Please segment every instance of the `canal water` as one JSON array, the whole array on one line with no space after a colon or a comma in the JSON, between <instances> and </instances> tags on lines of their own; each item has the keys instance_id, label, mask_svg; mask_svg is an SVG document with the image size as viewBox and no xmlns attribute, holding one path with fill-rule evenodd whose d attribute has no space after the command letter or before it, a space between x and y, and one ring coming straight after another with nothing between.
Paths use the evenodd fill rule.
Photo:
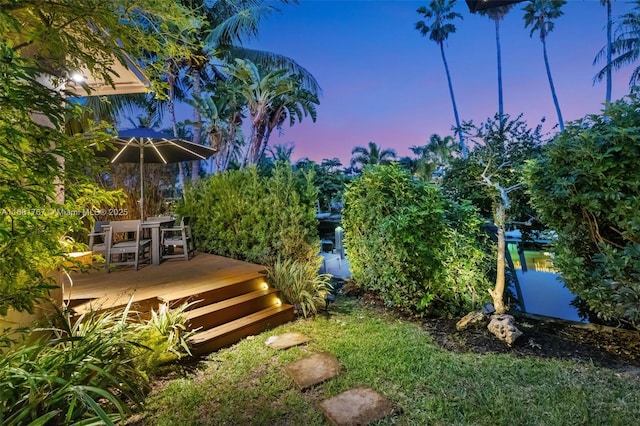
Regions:
<instances>
[{"instance_id":1,"label":"canal water","mask_svg":"<svg viewBox=\"0 0 640 426\"><path fill-rule=\"evenodd\" d=\"M508 249L514 264L524 304L524 312L580 322L587 322L579 317L578 310L571 303L576 297L564 285L560 278L560 274L554 269L551 253L543 251L524 250L525 268L522 268L521 257L515 243L508 243ZM517 289L512 288L513 293L517 295Z\"/></svg>"}]
</instances>

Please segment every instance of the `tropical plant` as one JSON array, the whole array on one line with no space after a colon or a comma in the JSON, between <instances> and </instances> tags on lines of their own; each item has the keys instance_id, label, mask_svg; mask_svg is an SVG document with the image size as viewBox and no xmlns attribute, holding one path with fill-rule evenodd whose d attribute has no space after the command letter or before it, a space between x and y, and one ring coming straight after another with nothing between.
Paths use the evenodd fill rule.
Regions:
<instances>
[{"instance_id":1,"label":"tropical plant","mask_svg":"<svg viewBox=\"0 0 640 426\"><path fill-rule=\"evenodd\" d=\"M504 115L503 87L502 82L502 65L501 54L500 31L500 22L514 5L515 4L507 4L505 5L492 7L478 12L481 15L488 16L495 24L496 47L497 57L497 67L498 89L498 113L501 119Z\"/></svg>"},{"instance_id":2,"label":"tropical plant","mask_svg":"<svg viewBox=\"0 0 640 426\"><path fill-rule=\"evenodd\" d=\"M246 106L246 102L241 93L241 87L242 83L234 79L217 80L206 85L204 94L200 97L194 95L194 99L188 102L199 110L204 120L204 129L208 135L209 142L212 148L216 149L215 160L215 172L222 172L228 169L231 164L242 160L242 152L245 142L241 126L243 121L243 112Z\"/></svg>"},{"instance_id":3,"label":"tropical plant","mask_svg":"<svg viewBox=\"0 0 640 426\"><path fill-rule=\"evenodd\" d=\"M119 314L112 313L97 315L93 313L83 316L72 323L68 315L58 310L57 321L60 327L43 330L35 330L34 336L39 332L53 333L51 338L28 339L6 352L0 360L0 421L3 425L44 424L103 424L112 425L127 418L133 408L140 409L144 402L145 394L149 387L146 375L137 368L132 356L135 346L132 341L133 333L129 326L128 309Z\"/></svg>"},{"instance_id":4,"label":"tropical plant","mask_svg":"<svg viewBox=\"0 0 640 426\"><path fill-rule=\"evenodd\" d=\"M335 157L331 159L323 159L321 163L318 167L315 174L315 183L318 190L318 196L320 208L324 208L324 211L330 211L335 206L341 206L342 199L345 188L346 179L344 173L340 168L342 164L339 159Z\"/></svg>"},{"instance_id":5,"label":"tropical plant","mask_svg":"<svg viewBox=\"0 0 640 426\"><path fill-rule=\"evenodd\" d=\"M422 6L416 11L430 21L420 21L415 24L415 28L424 36L429 35L429 39L433 41L439 45L442 59L445 68L450 96L454 113L456 128L460 143L461 152L464 159L467 155L467 149L462 134L457 130L461 127L450 73L444 50L444 43L448 38L450 34L455 33L456 29L455 25L450 22L457 18L462 19L462 15L453 11L455 0L432 0L428 6Z\"/></svg>"},{"instance_id":6,"label":"tropical plant","mask_svg":"<svg viewBox=\"0 0 640 426\"><path fill-rule=\"evenodd\" d=\"M268 69L286 69L289 73L299 75L302 81L303 87L315 95L319 92L318 83L310 73L292 59L279 54L247 48L242 44L258 35L260 22L268 15L279 10L272 1L268 3L262 0L218 0L213 2L202 0L182 0L180 3L205 19L208 25L201 27L190 33L192 37L188 54L181 56L175 56L164 62L171 93L177 97L187 97L191 94L191 100L205 97L203 92L208 84L227 79L220 68L233 63L234 59L247 59ZM198 108L193 109L193 143L202 143L202 115ZM194 162L192 166L192 182L198 181L200 162ZM186 78L180 81L183 74Z\"/></svg>"},{"instance_id":7,"label":"tropical plant","mask_svg":"<svg viewBox=\"0 0 640 426\"><path fill-rule=\"evenodd\" d=\"M511 120L509 116L501 117L497 114L478 127L470 122L463 124L463 130L467 136L467 140L475 144L475 148L469 156L469 160L477 164L480 174L475 176L475 180L481 185L487 188L487 194L492 202L492 216L497 235L497 259L495 288L488 290L492 297L494 307L497 313L501 314L506 312L507 308L504 302L504 296L506 285L505 273L506 269L505 257L506 253L505 230L509 215L512 201L513 193L522 192L524 184L523 169L527 160L532 159L542 142L541 125L532 130L520 117Z\"/></svg>"},{"instance_id":8,"label":"tropical plant","mask_svg":"<svg viewBox=\"0 0 640 426\"><path fill-rule=\"evenodd\" d=\"M374 142L369 142L368 147L358 146L354 147L351 152L352 156L350 163L352 167L356 168L359 164L360 168L357 170L361 170L366 166L370 165L387 164L396 158L396 154L395 150L388 148L382 149Z\"/></svg>"},{"instance_id":9,"label":"tropical plant","mask_svg":"<svg viewBox=\"0 0 640 426\"><path fill-rule=\"evenodd\" d=\"M63 238L82 229L84 220L91 220L90 213L103 202L114 205L118 196L100 190L91 180L88 169L95 161L88 138L69 134L63 129L70 117L81 118L81 106L67 98L63 85L72 70L86 69L96 77L112 83L114 75L111 67L114 61L124 61L125 53L142 58L142 51L173 52L181 32L165 33L162 44L150 32L150 28L161 28L170 24L184 29L190 22L185 11L173 4L143 0L133 5L120 1L91 2L71 0L61 3L52 2L38 3L23 1L3 3L0 14L0 96L0 224L0 315L6 314L9 308L32 311L36 299L44 297L55 282L49 271L65 266L65 253L60 243ZM108 137L101 128L91 127L97 144L103 143Z\"/></svg>"},{"instance_id":10,"label":"tropical plant","mask_svg":"<svg viewBox=\"0 0 640 426\"><path fill-rule=\"evenodd\" d=\"M342 221L345 230L344 243L348 251L352 276L363 288L379 294L386 304L414 314L453 316L477 307L488 295L485 290L490 286L486 278L492 268L483 250L483 236L480 230L481 219L472 207L447 202L436 185L414 178L398 164L372 166L347 186Z\"/></svg>"},{"instance_id":11,"label":"tropical plant","mask_svg":"<svg viewBox=\"0 0 640 426\"><path fill-rule=\"evenodd\" d=\"M525 28L531 27L530 36L533 37L534 33L538 32L543 46L543 54L546 71L559 124L560 130L564 130L564 123L551 73L548 56L546 42L548 34L554 29L555 25L553 21L563 15L562 7L566 2L566 0L531 0L523 9L525 12L524 18L525 24Z\"/></svg>"},{"instance_id":12,"label":"tropical plant","mask_svg":"<svg viewBox=\"0 0 640 426\"><path fill-rule=\"evenodd\" d=\"M72 319L68 311L54 310L55 314L51 319L53 326L48 328L33 328L25 337L23 341L8 348L0 361L0 423L4 425L41 424L103 424L112 425L124 421L134 409L142 408L149 386L149 375L155 372L160 365L176 360L190 352L186 342L192 332L187 331L187 322L184 312L190 305L186 304L174 309L162 308L157 312L153 311L149 321L136 322L134 313L130 311L132 299L124 310L100 314L93 311Z\"/></svg>"},{"instance_id":13,"label":"tropical plant","mask_svg":"<svg viewBox=\"0 0 640 426\"><path fill-rule=\"evenodd\" d=\"M180 213L194 218L192 229L200 250L265 265L272 265L278 257L308 262L316 257L319 249L315 211L317 193L312 174L302 175L294 173L289 165L277 164L270 176L260 175L255 167L239 170L233 170L208 177L187 192L185 202L177 209Z\"/></svg>"},{"instance_id":14,"label":"tropical plant","mask_svg":"<svg viewBox=\"0 0 640 426\"><path fill-rule=\"evenodd\" d=\"M640 2L636 1L636 5L633 11L622 16L616 29L615 34L615 39L609 44L599 51L594 60L594 65L606 57L606 65L594 76L594 82L600 81L606 77L608 85L609 74L614 70L618 70L627 65L636 63L640 55ZM629 86L632 90L640 84L640 65L632 71L629 82ZM608 30L610 23L608 22Z\"/></svg>"},{"instance_id":15,"label":"tropical plant","mask_svg":"<svg viewBox=\"0 0 640 426\"><path fill-rule=\"evenodd\" d=\"M249 60L236 59L234 64L224 68L226 72L240 83L240 92L247 105L251 122L251 134L249 138L249 144L244 161L244 165L257 164L267 147L272 132L275 128L280 128L288 117L291 126L295 124L296 118L299 122L308 115L314 122L316 118L316 106L319 102L316 96L310 91L303 87L303 81L301 75L289 74L285 68L267 72Z\"/></svg>"},{"instance_id":16,"label":"tropical plant","mask_svg":"<svg viewBox=\"0 0 640 426\"><path fill-rule=\"evenodd\" d=\"M427 144L422 146L412 146L409 148L416 157L415 159L401 159L400 163L404 165L413 175L425 180L432 180L436 172L441 177L455 157L451 154L458 151L452 136L446 136L443 138L436 134L432 134Z\"/></svg>"},{"instance_id":17,"label":"tropical plant","mask_svg":"<svg viewBox=\"0 0 640 426\"><path fill-rule=\"evenodd\" d=\"M138 346L133 351L138 368L148 374L155 374L160 367L192 353L188 345L188 339L198 330L189 330L189 322L185 312L198 302L196 301L184 303L176 308L170 308L165 304L161 304L158 310L152 309L149 319L133 326L134 340Z\"/></svg>"},{"instance_id":18,"label":"tropical plant","mask_svg":"<svg viewBox=\"0 0 640 426\"><path fill-rule=\"evenodd\" d=\"M281 292L281 294L288 303L293 304L305 318L313 314L316 314L319 308L326 306L326 297L332 289L330 282L331 275L325 274L317 274L322 261L322 257L318 256L311 261L303 262L287 259L278 258L274 264L267 269L267 281Z\"/></svg>"},{"instance_id":19,"label":"tropical plant","mask_svg":"<svg viewBox=\"0 0 640 426\"><path fill-rule=\"evenodd\" d=\"M637 278L640 274L640 226L637 213L640 208L640 177L636 161L640 153L640 136L636 130L640 117L640 98L633 95L610 104L598 115L589 115L570 124L564 132L557 135L545 148L542 157L532 164L528 174L532 202L539 211L543 221L559 235L554 248L554 264L560 271L565 285L583 301L602 320L612 320L640 327L640 289Z\"/></svg>"}]
</instances>

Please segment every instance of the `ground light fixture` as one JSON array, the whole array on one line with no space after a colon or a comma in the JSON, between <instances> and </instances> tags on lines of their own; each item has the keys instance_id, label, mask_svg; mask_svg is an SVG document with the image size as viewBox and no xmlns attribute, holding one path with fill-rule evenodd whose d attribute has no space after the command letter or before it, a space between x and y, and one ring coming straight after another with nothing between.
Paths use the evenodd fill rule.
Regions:
<instances>
[{"instance_id":1,"label":"ground light fixture","mask_svg":"<svg viewBox=\"0 0 640 426\"><path fill-rule=\"evenodd\" d=\"M521 2L526 0L465 0L469 8L470 12L474 13L476 12L498 7L504 6Z\"/></svg>"}]
</instances>

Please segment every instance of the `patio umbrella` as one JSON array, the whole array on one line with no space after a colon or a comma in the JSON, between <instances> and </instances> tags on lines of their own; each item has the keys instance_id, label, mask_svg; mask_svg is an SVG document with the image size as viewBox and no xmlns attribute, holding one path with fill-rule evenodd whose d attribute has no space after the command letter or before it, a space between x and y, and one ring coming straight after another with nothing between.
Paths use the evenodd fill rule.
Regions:
<instances>
[{"instance_id":1,"label":"patio umbrella","mask_svg":"<svg viewBox=\"0 0 640 426\"><path fill-rule=\"evenodd\" d=\"M139 163L140 173L140 202L141 220L144 220L144 163L160 163L165 164L183 161L204 160L212 156L217 151L209 147L197 144L146 128L135 128L119 131L114 141L115 148L108 148L97 154L109 158L112 164L123 163Z\"/></svg>"}]
</instances>

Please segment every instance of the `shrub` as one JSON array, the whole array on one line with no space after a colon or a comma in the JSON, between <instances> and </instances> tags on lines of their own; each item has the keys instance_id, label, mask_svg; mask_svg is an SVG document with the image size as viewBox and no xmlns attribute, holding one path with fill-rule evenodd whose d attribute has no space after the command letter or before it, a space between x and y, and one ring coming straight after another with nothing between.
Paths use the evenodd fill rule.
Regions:
<instances>
[{"instance_id":1,"label":"shrub","mask_svg":"<svg viewBox=\"0 0 640 426\"><path fill-rule=\"evenodd\" d=\"M281 292L281 294L287 302L297 307L304 317L317 313L318 307L324 307L326 302L325 297L332 289L330 282L330 275L326 274L318 274L320 258L318 256L314 262L301 262L289 259L282 260L278 258L272 267L267 268L267 281Z\"/></svg>"},{"instance_id":2,"label":"shrub","mask_svg":"<svg viewBox=\"0 0 640 426\"><path fill-rule=\"evenodd\" d=\"M60 312L61 327L45 330L53 334L52 338L41 337L33 342L28 340L8 351L0 361L0 423L4 425L39 424L67 424L90 419L110 424L126 418L131 406L140 408L144 400L145 392L149 387L146 376L137 369L131 355L134 346L127 319L127 313L83 316L72 325L70 319Z\"/></svg>"},{"instance_id":3,"label":"shrub","mask_svg":"<svg viewBox=\"0 0 640 426\"><path fill-rule=\"evenodd\" d=\"M189 335L185 331L184 306L176 310L163 310L153 315L151 320L143 323L132 323L128 308L118 313L86 314L73 321L68 315L58 310L54 321L58 326L46 329L36 329L21 343L9 348L0 360L0 425L40 424L112 424L125 420L133 408L141 409L149 386L147 373L154 371L160 364L180 357L187 349L184 344Z\"/></svg>"},{"instance_id":4,"label":"shrub","mask_svg":"<svg viewBox=\"0 0 640 426\"><path fill-rule=\"evenodd\" d=\"M372 167L346 188L343 221L345 232L345 246L348 250L352 275L365 289L378 293L387 304L410 312L451 315L473 308L488 296L487 290L490 286L485 276L490 267L479 243L481 220L473 208L467 205L457 205L446 200L437 186L415 179L398 165Z\"/></svg>"},{"instance_id":5,"label":"shrub","mask_svg":"<svg viewBox=\"0 0 640 426\"><path fill-rule=\"evenodd\" d=\"M187 192L186 201L179 208L182 214L194 217L193 234L200 250L265 265L272 265L278 257L306 262L311 261L317 256L319 245L314 207L317 194L311 175L295 175L287 165L277 165L270 177L260 176L255 168L220 173L200 181L198 185Z\"/></svg>"},{"instance_id":6,"label":"shrub","mask_svg":"<svg viewBox=\"0 0 640 426\"><path fill-rule=\"evenodd\" d=\"M590 115L571 124L546 146L543 157L530 165L528 176L532 200L544 220L558 235L554 263L561 273L565 285L603 320L618 320L638 326L640 322L640 287L637 282L640 275L640 215L640 170L637 165L640 154L640 103L636 95L609 105L600 115Z\"/></svg>"}]
</instances>

